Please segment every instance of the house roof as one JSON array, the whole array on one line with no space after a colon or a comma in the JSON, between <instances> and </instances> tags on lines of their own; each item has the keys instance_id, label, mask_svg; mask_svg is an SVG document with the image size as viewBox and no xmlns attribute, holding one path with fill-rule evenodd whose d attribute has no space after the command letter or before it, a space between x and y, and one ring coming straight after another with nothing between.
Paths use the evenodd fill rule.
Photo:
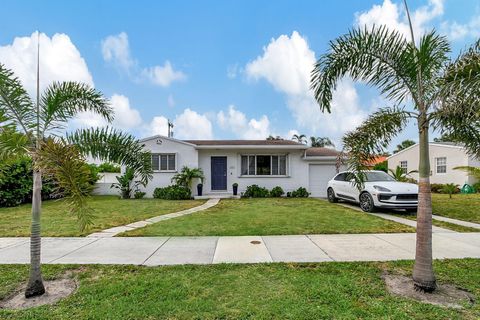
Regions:
<instances>
[{"instance_id":1,"label":"house roof","mask_svg":"<svg viewBox=\"0 0 480 320\"><path fill-rule=\"evenodd\" d=\"M377 156L367 163L363 164L367 166L375 166L377 164L381 163L385 161L387 161L388 157L386 156Z\"/></svg>"},{"instance_id":2,"label":"house roof","mask_svg":"<svg viewBox=\"0 0 480 320\"><path fill-rule=\"evenodd\" d=\"M182 140L185 142L199 146L303 146L307 147L300 143L294 141L288 140Z\"/></svg>"},{"instance_id":3,"label":"house roof","mask_svg":"<svg viewBox=\"0 0 480 320\"><path fill-rule=\"evenodd\" d=\"M337 156L341 153L340 152L334 149L322 147L311 147L306 150L306 156L309 157L328 156Z\"/></svg>"}]
</instances>

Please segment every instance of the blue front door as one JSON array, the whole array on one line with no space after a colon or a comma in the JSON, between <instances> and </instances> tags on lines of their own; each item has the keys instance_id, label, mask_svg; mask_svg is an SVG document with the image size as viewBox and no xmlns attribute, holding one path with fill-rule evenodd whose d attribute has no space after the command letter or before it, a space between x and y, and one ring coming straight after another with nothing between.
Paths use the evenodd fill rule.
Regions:
<instances>
[{"instance_id":1,"label":"blue front door","mask_svg":"<svg viewBox=\"0 0 480 320\"><path fill-rule=\"evenodd\" d=\"M227 157L211 157L211 190L227 190Z\"/></svg>"}]
</instances>

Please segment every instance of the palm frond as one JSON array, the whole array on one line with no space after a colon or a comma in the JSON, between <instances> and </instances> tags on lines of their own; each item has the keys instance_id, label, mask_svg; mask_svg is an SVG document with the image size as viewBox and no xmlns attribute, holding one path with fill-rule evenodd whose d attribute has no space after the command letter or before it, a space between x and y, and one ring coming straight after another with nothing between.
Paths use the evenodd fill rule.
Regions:
<instances>
[{"instance_id":1,"label":"palm frond","mask_svg":"<svg viewBox=\"0 0 480 320\"><path fill-rule=\"evenodd\" d=\"M449 133L454 140L464 143L469 153L480 158L480 39L474 45L461 55L447 67L443 77L439 80L441 89L439 93L439 108L430 115L435 127L438 128L443 132Z\"/></svg>"},{"instance_id":2,"label":"palm frond","mask_svg":"<svg viewBox=\"0 0 480 320\"><path fill-rule=\"evenodd\" d=\"M18 125L23 130L25 134L29 133L36 123L35 112L34 106L31 99L18 78L16 78L13 72L0 63L0 110L3 114L4 119L11 121Z\"/></svg>"},{"instance_id":3,"label":"palm frond","mask_svg":"<svg viewBox=\"0 0 480 320\"><path fill-rule=\"evenodd\" d=\"M344 76L349 76L356 80L365 81L370 85L378 88L387 98L395 101L399 104L412 96L415 99L417 65L415 59L415 49L399 32L391 31L384 26L380 27L374 27L370 29L355 29L331 42L329 51L320 57L313 69L311 79L311 87L322 111L330 112L330 105L337 82Z\"/></svg>"},{"instance_id":4,"label":"palm frond","mask_svg":"<svg viewBox=\"0 0 480 320\"><path fill-rule=\"evenodd\" d=\"M142 183L146 184L152 177L151 156L150 152L144 151L144 145L139 142L136 138L129 134L110 128L91 128L89 129L82 129L67 135L66 139L70 144L75 144L83 155L88 155L103 161L113 162L127 167L133 169L136 175L139 176Z\"/></svg>"},{"instance_id":5,"label":"palm frond","mask_svg":"<svg viewBox=\"0 0 480 320\"><path fill-rule=\"evenodd\" d=\"M67 144L62 140L46 139L38 150L34 156L35 162L35 169L40 171L42 174L55 180L57 186L55 192L64 197L71 213L76 215L79 222L80 229L83 231L92 223L92 219L94 214L94 210L88 206L87 201L93 188L89 181L90 171L83 157L76 146Z\"/></svg>"},{"instance_id":6,"label":"palm frond","mask_svg":"<svg viewBox=\"0 0 480 320\"><path fill-rule=\"evenodd\" d=\"M49 130L61 129L65 127L66 122L80 112L86 111L90 111L100 115L110 123L113 119L113 110L107 101L100 92L83 83L71 82L53 82L45 91L42 95L40 104L42 125L42 132Z\"/></svg>"},{"instance_id":7,"label":"palm frond","mask_svg":"<svg viewBox=\"0 0 480 320\"><path fill-rule=\"evenodd\" d=\"M459 166L452 169L456 170L460 170L465 172L474 177L478 179L480 179L480 167L466 166Z\"/></svg>"},{"instance_id":8,"label":"palm frond","mask_svg":"<svg viewBox=\"0 0 480 320\"><path fill-rule=\"evenodd\" d=\"M28 152L29 147L31 147L31 141L28 136L22 133L18 132L13 128L5 127L0 127L0 161L5 161L10 158L26 155Z\"/></svg>"},{"instance_id":9,"label":"palm frond","mask_svg":"<svg viewBox=\"0 0 480 320\"><path fill-rule=\"evenodd\" d=\"M399 108L383 108L371 115L363 124L353 131L346 134L343 138L345 152L348 154L347 163L349 170L356 172L355 179L355 185L360 188L363 186L364 176L362 173L365 169L365 164L370 163L379 155L384 153L384 151L389 145L392 139L402 131L406 124L409 118L408 113Z\"/></svg>"}]
</instances>

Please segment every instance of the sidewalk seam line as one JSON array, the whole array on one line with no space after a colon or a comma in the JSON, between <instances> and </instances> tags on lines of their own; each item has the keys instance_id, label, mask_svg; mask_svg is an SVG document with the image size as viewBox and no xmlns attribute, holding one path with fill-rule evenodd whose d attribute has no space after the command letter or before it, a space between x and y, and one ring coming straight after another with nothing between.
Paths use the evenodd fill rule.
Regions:
<instances>
[{"instance_id":1,"label":"sidewalk seam line","mask_svg":"<svg viewBox=\"0 0 480 320\"><path fill-rule=\"evenodd\" d=\"M324 254L332 260L333 261L337 261L332 257L323 249L314 241L311 239L309 235L305 235L310 241L324 253L326 253Z\"/></svg>"},{"instance_id":2,"label":"sidewalk seam line","mask_svg":"<svg viewBox=\"0 0 480 320\"><path fill-rule=\"evenodd\" d=\"M161 248L169 241L170 241L171 238L174 238L172 237L168 237L167 240L166 240L151 254L139 265L144 265L146 262L147 261Z\"/></svg>"},{"instance_id":3,"label":"sidewalk seam line","mask_svg":"<svg viewBox=\"0 0 480 320\"><path fill-rule=\"evenodd\" d=\"M81 249L103 238L86 238L85 236L85 239L96 239L92 241L69 252L55 259L51 260L47 262L46 263L50 264L64 257Z\"/></svg>"}]
</instances>

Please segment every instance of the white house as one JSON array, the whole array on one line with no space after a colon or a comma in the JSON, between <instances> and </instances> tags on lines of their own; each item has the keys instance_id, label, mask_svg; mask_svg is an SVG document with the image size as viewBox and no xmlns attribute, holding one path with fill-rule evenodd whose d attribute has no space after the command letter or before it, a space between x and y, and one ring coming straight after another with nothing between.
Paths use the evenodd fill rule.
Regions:
<instances>
[{"instance_id":1,"label":"white house","mask_svg":"<svg viewBox=\"0 0 480 320\"><path fill-rule=\"evenodd\" d=\"M430 160L431 168L430 175L431 183L436 183L440 184L453 183L461 186L466 183L471 184L476 183L475 178L462 171L452 169L459 166L480 166L480 160L468 155L465 149L462 145L448 142L430 142ZM388 158L388 167L393 170L398 166L402 168L405 172L414 170L418 170L419 164L419 145L416 144L393 155ZM418 180L418 174L410 174L413 178Z\"/></svg>"},{"instance_id":2,"label":"white house","mask_svg":"<svg viewBox=\"0 0 480 320\"><path fill-rule=\"evenodd\" d=\"M237 182L239 195L248 186L254 184L270 189L276 186L281 186L285 192L292 191L300 187L305 187L315 197L326 197L326 184L340 168L336 168L338 152L327 148L310 148L306 145L287 140L180 140L159 135L140 140L148 151L152 153L153 178L148 184L144 191L151 197L155 188L171 185L171 178L185 166L202 169L206 178L203 185L203 195L222 195L233 194L232 185ZM192 191L193 196L197 194L195 185Z\"/></svg>"}]
</instances>

